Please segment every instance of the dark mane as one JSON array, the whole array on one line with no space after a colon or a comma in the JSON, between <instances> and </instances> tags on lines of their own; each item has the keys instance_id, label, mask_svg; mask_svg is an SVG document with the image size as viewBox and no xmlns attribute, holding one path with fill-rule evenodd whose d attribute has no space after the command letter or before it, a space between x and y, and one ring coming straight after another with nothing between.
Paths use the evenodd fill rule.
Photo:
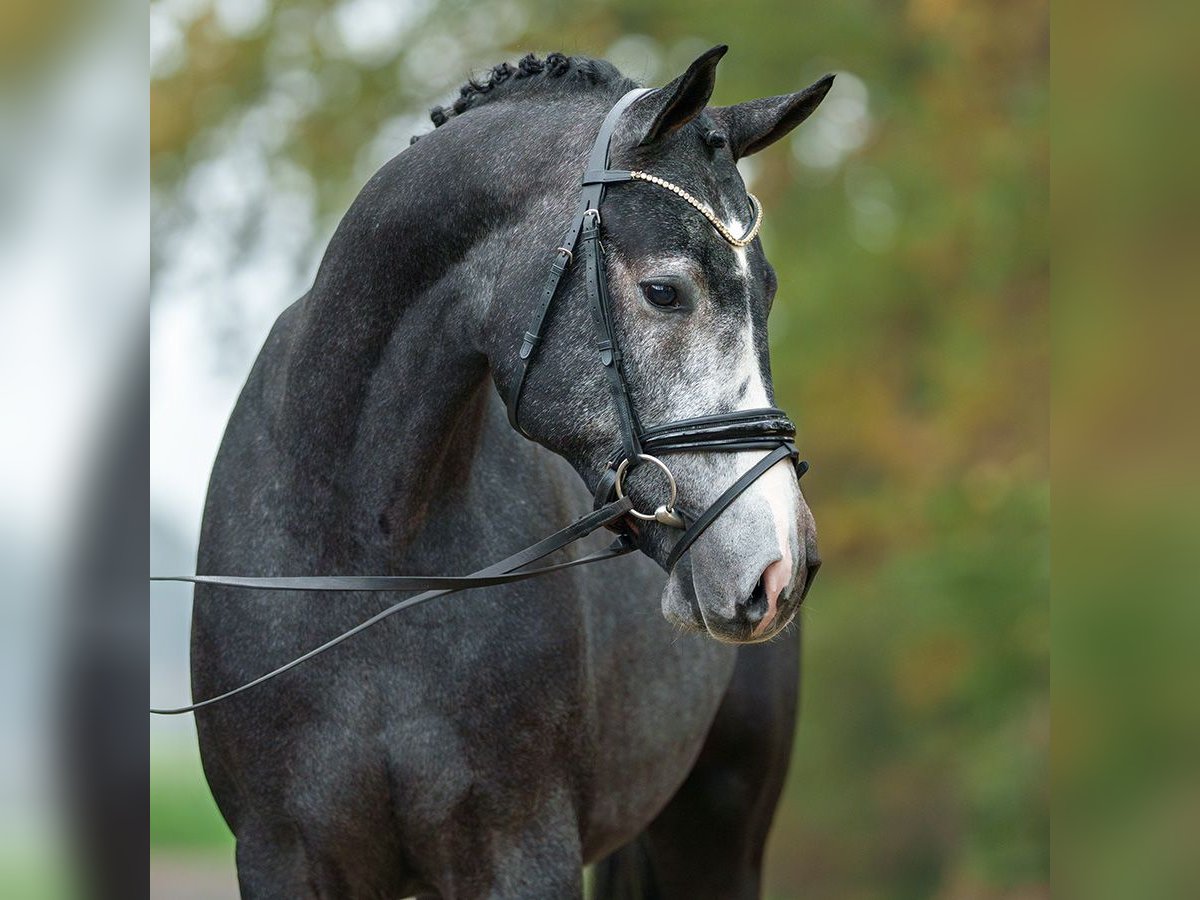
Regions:
<instances>
[{"instance_id":1,"label":"dark mane","mask_svg":"<svg viewBox=\"0 0 1200 900\"><path fill-rule=\"evenodd\" d=\"M459 95L449 107L435 106L430 111L430 117L435 127L441 126L451 118L490 101L507 97L518 91L524 91L535 86L565 89L599 85L625 85L631 88L635 84L608 61L586 57L569 56L555 51L540 59L530 52L515 65L506 61L493 66L483 78L470 78L459 90Z\"/></svg>"}]
</instances>

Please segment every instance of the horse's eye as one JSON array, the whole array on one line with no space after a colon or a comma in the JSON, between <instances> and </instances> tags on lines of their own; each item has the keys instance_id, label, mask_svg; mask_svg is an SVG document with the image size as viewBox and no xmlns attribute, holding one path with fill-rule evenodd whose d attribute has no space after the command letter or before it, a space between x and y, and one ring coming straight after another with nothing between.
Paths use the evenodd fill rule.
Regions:
<instances>
[{"instance_id":1,"label":"horse's eye","mask_svg":"<svg viewBox=\"0 0 1200 900\"><path fill-rule=\"evenodd\" d=\"M662 307L675 307L677 303L677 293L675 287L668 284L649 282L641 284L641 289L645 298L654 305Z\"/></svg>"}]
</instances>

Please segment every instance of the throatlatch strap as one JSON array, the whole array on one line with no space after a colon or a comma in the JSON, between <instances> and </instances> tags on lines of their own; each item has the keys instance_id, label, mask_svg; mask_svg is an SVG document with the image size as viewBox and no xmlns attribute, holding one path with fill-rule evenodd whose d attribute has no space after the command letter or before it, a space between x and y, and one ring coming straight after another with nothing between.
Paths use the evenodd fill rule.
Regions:
<instances>
[{"instance_id":1,"label":"throatlatch strap","mask_svg":"<svg viewBox=\"0 0 1200 900\"><path fill-rule=\"evenodd\" d=\"M526 566L624 517L632 507L632 501L627 496L584 516L567 527L504 559L467 576L452 579L458 586L427 591L394 604L334 638L283 665L233 689L190 705L171 709L150 709L151 714L176 715L194 711L230 698L274 678L338 645L400 611L460 590L502 582L493 580L498 576L511 574L519 576L507 580L520 580L556 570L623 555L635 549L634 545L622 536L605 551L568 563L536 570L517 572ZM380 576L339 576L304 578L226 578L216 581L217 576L182 576L151 579L219 584L231 587L267 588L266 582L275 582L277 590L411 590L411 587L376 586ZM428 580L421 577L396 576L383 579L392 584ZM302 581L307 583L306 587L295 584Z\"/></svg>"}]
</instances>

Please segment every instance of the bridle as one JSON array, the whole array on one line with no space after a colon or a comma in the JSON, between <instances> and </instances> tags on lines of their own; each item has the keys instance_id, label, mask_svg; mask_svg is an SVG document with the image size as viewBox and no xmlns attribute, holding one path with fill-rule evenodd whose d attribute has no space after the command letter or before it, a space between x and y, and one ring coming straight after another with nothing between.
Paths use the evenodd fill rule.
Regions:
<instances>
[{"instance_id":1,"label":"bridle","mask_svg":"<svg viewBox=\"0 0 1200 900\"><path fill-rule=\"evenodd\" d=\"M609 169L610 140L626 108L653 89L630 90L607 113L591 150L575 214L551 265L532 327L522 338L516 380L506 400L511 427L528 438L517 417L521 395L563 279L581 249L587 292L597 335L597 348L617 414L620 442L595 486L593 511L565 528L496 563L465 576L283 576L255 577L208 575L151 577L151 581L172 581L261 590L314 591L422 591L392 605L316 648L238 687L184 707L149 710L164 715L186 713L218 703L272 679L351 638L397 612L435 598L466 589L507 584L624 555L637 549L625 517L656 522L683 532L667 557L666 568L671 571L690 547L731 503L778 462L791 458L799 478L808 470L794 444L795 426L783 411L773 407L734 411L643 427L632 404L616 334L600 234L602 226L601 206L607 185L635 180L662 187L697 209L732 247L749 246L761 227L762 209L756 198L749 194L755 220L744 236L735 236L699 199L663 178L642 172ZM770 451L726 489L708 508L696 514L676 507L677 485L669 468L660 457L682 452L740 452L766 449ZM668 480L668 498L652 512L636 511L623 483L628 472L642 463L660 468ZM617 531L617 538L607 549L563 563L534 567L534 563L604 527Z\"/></svg>"},{"instance_id":2,"label":"bridle","mask_svg":"<svg viewBox=\"0 0 1200 900\"><path fill-rule=\"evenodd\" d=\"M800 461L794 444L795 426L783 411L773 407L735 411L643 427L632 402L614 326L613 308L608 288L604 248L600 240L602 224L601 207L607 186L637 180L668 190L700 212L727 242L739 249L753 242L762 223L762 206L752 194L748 195L755 217L747 233L737 237L707 206L681 187L647 172L609 169L610 142L625 109L654 89L642 88L629 91L607 113L591 149L574 217L556 253L542 290L541 303L519 350L520 367L506 401L510 425L528 438L517 417L521 395L564 276L574 260L576 249L581 244L590 309L597 334L596 346L617 415L621 443L598 482L593 499L598 510L615 495L623 498L625 472L643 462L659 467L668 480L668 499L651 513L630 510L633 517L684 530L665 562L669 572L697 539L739 495L777 463L786 458L794 460L799 478L807 469L807 463ZM771 450L702 513L689 515L675 509L676 484L668 466L658 457L679 452L737 452L763 449Z\"/></svg>"}]
</instances>

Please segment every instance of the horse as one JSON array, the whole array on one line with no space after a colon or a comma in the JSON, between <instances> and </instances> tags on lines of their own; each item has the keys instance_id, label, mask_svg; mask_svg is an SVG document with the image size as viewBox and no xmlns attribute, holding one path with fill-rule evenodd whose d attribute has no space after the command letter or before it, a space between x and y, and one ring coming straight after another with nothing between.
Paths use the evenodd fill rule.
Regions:
<instances>
[{"instance_id":1,"label":"horse","mask_svg":"<svg viewBox=\"0 0 1200 900\"><path fill-rule=\"evenodd\" d=\"M240 892L246 898L557 898L582 896L588 865L594 897L757 898L764 847L791 753L799 675L798 609L819 563L815 526L792 467L783 460L746 488L667 574L664 565L678 532L650 516L622 524L641 553L412 608L276 679L195 713L203 768L216 803L233 834ZM555 54L499 66L465 86L452 107L432 109L433 130L416 138L368 181L335 230L309 290L279 316L260 351L229 420L211 476L201 530L197 571L276 575L468 571L578 516L613 454L619 424L590 331L583 275L566 255L559 298L520 397L520 433L509 426L504 403L522 366L518 352L549 252L570 215L589 148L607 111L636 84L604 60ZM758 240L731 246L698 209L741 234L754 212L735 162L776 142L811 114L829 89L831 76L798 93L710 108L722 45L628 107L611 135L612 160L688 187L693 207L646 181L612 186L601 209L607 278L630 396L642 420L662 422L772 404L766 323L777 282ZM282 594L198 585L190 638L193 697L207 697L243 683L380 611L372 593ZM677 453L670 464L683 502L702 509L764 456L762 451ZM624 485L638 509L653 508L663 487L652 466L637 466Z\"/></svg>"}]
</instances>

